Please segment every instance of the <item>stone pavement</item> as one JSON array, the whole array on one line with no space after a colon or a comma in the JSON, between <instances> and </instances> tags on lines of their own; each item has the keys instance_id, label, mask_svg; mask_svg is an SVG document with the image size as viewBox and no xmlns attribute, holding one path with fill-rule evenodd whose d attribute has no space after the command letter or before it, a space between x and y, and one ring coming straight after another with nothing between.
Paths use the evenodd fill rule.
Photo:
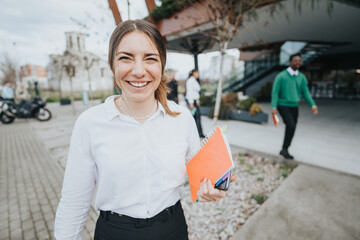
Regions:
<instances>
[{"instance_id":1,"label":"stone pavement","mask_svg":"<svg viewBox=\"0 0 360 240\"><path fill-rule=\"evenodd\" d=\"M44 142L45 136L61 139L58 134L52 134L52 131L59 131L59 129L66 128L64 132L68 133L67 140L62 141L67 145L70 137L74 120L67 118L69 122L62 122L62 116L69 115L70 108L52 108L50 103L49 109L53 111L54 118L48 122L39 122L34 119L25 120L21 119L16 119L14 123L9 125L0 124L0 171L1 175L0 192L0 240L16 239L53 239L54 220L57 206L59 201L64 172L64 165L59 163L51 152L46 144L51 144L51 140ZM98 215L92 206L83 233L83 239L92 239L95 223ZM53 140L54 147L60 143L55 140ZM44 137L42 140L39 135ZM49 131L45 129L47 126Z\"/></svg>"}]
</instances>

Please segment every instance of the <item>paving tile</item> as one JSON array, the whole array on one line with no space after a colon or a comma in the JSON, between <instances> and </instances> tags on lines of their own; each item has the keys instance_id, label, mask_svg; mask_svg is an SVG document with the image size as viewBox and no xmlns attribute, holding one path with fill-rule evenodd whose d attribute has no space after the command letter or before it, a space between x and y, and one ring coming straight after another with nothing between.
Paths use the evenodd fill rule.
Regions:
<instances>
[{"instance_id":1,"label":"paving tile","mask_svg":"<svg viewBox=\"0 0 360 240\"><path fill-rule=\"evenodd\" d=\"M82 239L86 240L84 239L88 240L92 239L92 236L88 233L90 232L84 231L82 233Z\"/></svg>"},{"instance_id":2,"label":"paving tile","mask_svg":"<svg viewBox=\"0 0 360 240\"><path fill-rule=\"evenodd\" d=\"M41 212L39 211L35 212L32 214L32 215L34 222L36 222L44 218L43 217L43 216Z\"/></svg>"},{"instance_id":3,"label":"paving tile","mask_svg":"<svg viewBox=\"0 0 360 240\"><path fill-rule=\"evenodd\" d=\"M44 229L46 229L46 225L44 219L39 219L41 220L35 221L34 225L36 230L36 232L38 232Z\"/></svg>"},{"instance_id":4,"label":"paving tile","mask_svg":"<svg viewBox=\"0 0 360 240\"><path fill-rule=\"evenodd\" d=\"M25 230L33 229L34 227L34 225L32 219L26 219L28 220L24 220L22 223L22 229Z\"/></svg>"},{"instance_id":5,"label":"paving tile","mask_svg":"<svg viewBox=\"0 0 360 240\"><path fill-rule=\"evenodd\" d=\"M46 222L48 222L47 226L48 230L53 232L54 230L54 221L47 220L49 221ZM54 219L54 215L53 218L51 219Z\"/></svg>"},{"instance_id":6,"label":"paving tile","mask_svg":"<svg viewBox=\"0 0 360 240\"><path fill-rule=\"evenodd\" d=\"M49 213L44 213L44 217L45 221L49 222L50 221L54 219L55 219L55 215L51 212L47 212ZM50 225L52 225L51 223Z\"/></svg>"},{"instance_id":7,"label":"paving tile","mask_svg":"<svg viewBox=\"0 0 360 240\"><path fill-rule=\"evenodd\" d=\"M9 224L8 219L3 219L5 220L0 221L0 230L8 229L9 228Z\"/></svg>"},{"instance_id":8,"label":"paving tile","mask_svg":"<svg viewBox=\"0 0 360 240\"><path fill-rule=\"evenodd\" d=\"M46 240L50 238L48 231L45 229L41 229L43 230L37 231L37 239L40 240Z\"/></svg>"},{"instance_id":9,"label":"paving tile","mask_svg":"<svg viewBox=\"0 0 360 240\"><path fill-rule=\"evenodd\" d=\"M28 219L31 219L31 214L29 210L25 212L21 212L21 221L24 221Z\"/></svg>"},{"instance_id":10,"label":"paving tile","mask_svg":"<svg viewBox=\"0 0 360 240\"><path fill-rule=\"evenodd\" d=\"M21 222L19 218L18 220L12 221L10 221L10 227L11 231L14 231L21 228Z\"/></svg>"},{"instance_id":11,"label":"paving tile","mask_svg":"<svg viewBox=\"0 0 360 240\"><path fill-rule=\"evenodd\" d=\"M9 240L10 236L9 235L9 230L7 229L4 229L0 230L0 240Z\"/></svg>"},{"instance_id":12,"label":"paving tile","mask_svg":"<svg viewBox=\"0 0 360 240\"><path fill-rule=\"evenodd\" d=\"M34 240L36 239L35 230L33 229L27 229L29 230L25 230L24 233L24 240Z\"/></svg>"},{"instance_id":13,"label":"paving tile","mask_svg":"<svg viewBox=\"0 0 360 240\"><path fill-rule=\"evenodd\" d=\"M20 228L19 226L19 228L13 231L12 229L10 233L10 238L13 239L20 239L24 238L22 236L22 230Z\"/></svg>"}]
</instances>

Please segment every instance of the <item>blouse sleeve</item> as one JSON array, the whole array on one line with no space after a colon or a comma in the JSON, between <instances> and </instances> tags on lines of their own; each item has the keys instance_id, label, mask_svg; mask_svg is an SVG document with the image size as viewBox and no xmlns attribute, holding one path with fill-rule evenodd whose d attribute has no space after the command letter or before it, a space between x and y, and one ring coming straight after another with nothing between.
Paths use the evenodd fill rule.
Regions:
<instances>
[{"instance_id":1,"label":"blouse sleeve","mask_svg":"<svg viewBox=\"0 0 360 240\"><path fill-rule=\"evenodd\" d=\"M57 209L55 221L54 234L56 239L81 239L83 227L86 220L93 196L96 180L96 169L95 164L91 155L90 146L89 130L86 126L86 120L84 117L80 116L75 125L71 139L69 152L61 195L61 198Z\"/></svg>"}]
</instances>

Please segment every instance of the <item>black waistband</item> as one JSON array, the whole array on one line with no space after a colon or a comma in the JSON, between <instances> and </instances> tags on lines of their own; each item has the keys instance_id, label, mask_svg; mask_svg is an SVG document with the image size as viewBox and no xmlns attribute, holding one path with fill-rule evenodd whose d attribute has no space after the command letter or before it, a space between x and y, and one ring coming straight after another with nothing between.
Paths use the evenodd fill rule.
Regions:
<instances>
[{"instance_id":1,"label":"black waistband","mask_svg":"<svg viewBox=\"0 0 360 240\"><path fill-rule=\"evenodd\" d=\"M161 221L166 222L174 213L181 205L180 200L176 203L176 204L165 209L156 215L150 218L142 219L144 218L134 218L126 215L122 215L111 211L104 211L100 210L100 214L105 220L110 221L122 223L131 223L135 224L136 227L144 227L149 226L154 222Z\"/></svg>"}]
</instances>

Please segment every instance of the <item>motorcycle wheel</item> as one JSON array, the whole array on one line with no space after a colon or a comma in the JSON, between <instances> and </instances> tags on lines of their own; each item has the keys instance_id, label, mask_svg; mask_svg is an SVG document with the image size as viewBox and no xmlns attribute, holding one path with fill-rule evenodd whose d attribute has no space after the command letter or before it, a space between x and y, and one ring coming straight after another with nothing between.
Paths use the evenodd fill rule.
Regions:
<instances>
[{"instance_id":1,"label":"motorcycle wheel","mask_svg":"<svg viewBox=\"0 0 360 240\"><path fill-rule=\"evenodd\" d=\"M11 117L5 114L6 113L1 113L0 116L0 121L4 124L8 124L12 123L15 119L15 117Z\"/></svg>"},{"instance_id":2,"label":"motorcycle wheel","mask_svg":"<svg viewBox=\"0 0 360 240\"><path fill-rule=\"evenodd\" d=\"M35 113L35 118L40 121L47 121L51 119L52 115L50 111L48 109L44 108L45 109L39 109L39 111Z\"/></svg>"}]
</instances>

